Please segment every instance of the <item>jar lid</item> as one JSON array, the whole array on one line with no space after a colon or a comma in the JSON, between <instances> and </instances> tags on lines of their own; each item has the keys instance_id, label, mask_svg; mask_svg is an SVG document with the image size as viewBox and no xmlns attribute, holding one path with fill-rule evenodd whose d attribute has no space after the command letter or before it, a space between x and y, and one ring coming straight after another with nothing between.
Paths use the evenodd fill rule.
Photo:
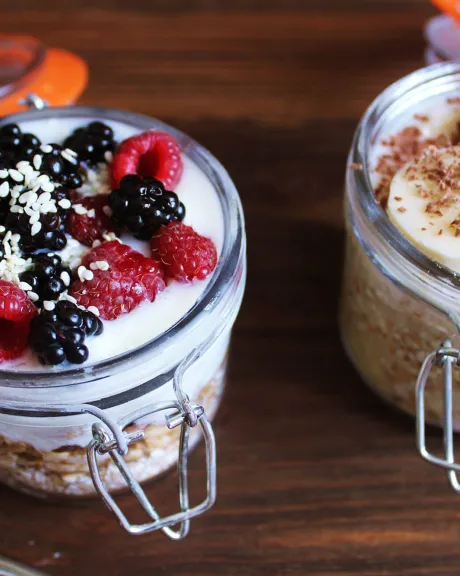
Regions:
<instances>
[{"instance_id":1,"label":"jar lid","mask_svg":"<svg viewBox=\"0 0 460 576\"><path fill-rule=\"evenodd\" d=\"M425 27L425 36L428 46L425 54L425 58L428 64L436 63L444 61L454 61L460 59L460 26L458 22L448 15L444 14L433 17L429 20Z\"/></svg>"},{"instance_id":2,"label":"jar lid","mask_svg":"<svg viewBox=\"0 0 460 576\"><path fill-rule=\"evenodd\" d=\"M70 52L55 48L48 48L32 37L20 36L0 35L0 115L6 115L26 109L25 104L21 104L31 93L35 94L52 106L64 106L75 103L87 84L88 71L86 63L82 59Z\"/></svg>"},{"instance_id":3,"label":"jar lid","mask_svg":"<svg viewBox=\"0 0 460 576\"><path fill-rule=\"evenodd\" d=\"M432 0L432 3L436 6L442 11L456 20L459 25L460 23L460 3L456 0Z\"/></svg>"}]
</instances>

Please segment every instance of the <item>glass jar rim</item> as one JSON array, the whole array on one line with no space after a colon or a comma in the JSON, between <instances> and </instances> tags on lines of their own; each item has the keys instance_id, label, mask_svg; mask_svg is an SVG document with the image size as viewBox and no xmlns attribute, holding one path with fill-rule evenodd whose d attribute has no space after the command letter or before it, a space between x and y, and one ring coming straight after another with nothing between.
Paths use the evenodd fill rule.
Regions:
<instances>
[{"instance_id":1,"label":"glass jar rim","mask_svg":"<svg viewBox=\"0 0 460 576\"><path fill-rule=\"evenodd\" d=\"M407 108L432 96L452 94L453 90L460 91L460 64L452 63L439 63L418 70L402 78L389 86L373 101L364 114L356 129L348 160L347 179L347 188L356 190L356 198L352 199L354 208L359 208L367 224L372 227L373 232L383 244L389 245L393 251L416 270L441 284L446 291L460 289L460 274L443 265L432 260L410 242L392 223L381 206L376 202L370 175L370 151L376 140L378 131L391 111ZM352 169L353 164L359 165L363 169Z\"/></svg>"},{"instance_id":2,"label":"glass jar rim","mask_svg":"<svg viewBox=\"0 0 460 576\"><path fill-rule=\"evenodd\" d=\"M57 367L47 371L28 371L0 370L0 386L19 388L30 385L23 381L39 381L38 387L59 387L85 383L106 378L119 371L122 365L134 361L138 362L176 337L187 328L191 328L200 322L200 318L204 312L209 313L217 307L231 289L232 282L239 265L244 258L245 250L244 216L240 199L236 188L224 167L207 149L179 130L153 117L113 108L84 106L46 108L39 110L31 110L6 116L0 120L0 126L6 123L48 119L59 117L70 119L87 118L118 122L130 125L141 130L156 129L169 132L177 139L182 150L212 179L221 203L224 219L224 241L218 264L207 286L193 307L175 324L159 335L138 347L113 357L80 367Z\"/></svg>"}]
</instances>

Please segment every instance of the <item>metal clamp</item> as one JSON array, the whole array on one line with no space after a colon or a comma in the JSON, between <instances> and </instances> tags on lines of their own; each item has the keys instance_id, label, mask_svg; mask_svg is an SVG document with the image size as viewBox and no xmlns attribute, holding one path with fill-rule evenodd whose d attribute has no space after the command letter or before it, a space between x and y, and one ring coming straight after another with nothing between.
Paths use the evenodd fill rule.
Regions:
<instances>
[{"instance_id":1,"label":"metal clamp","mask_svg":"<svg viewBox=\"0 0 460 576\"><path fill-rule=\"evenodd\" d=\"M216 500L216 450L214 433L202 407L191 402L182 385L184 373L204 351L204 345L190 354L177 368L173 380L173 387L177 400L143 407L128 415L118 422L118 436L111 437L98 422L92 426L93 438L87 448L87 455L90 472L95 488L108 508L114 513L123 528L131 534L137 535L159 530L172 539L177 540L184 538L189 531L190 519L210 509ZM178 462L180 512L162 518L149 501L145 493L129 468L123 457L126 453L129 445L144 438L143 432L125 433L125 428L140 419L152 414L168 410L174 410L166 416L166 425L170 430L180 426L180 434ZM103 481L98 464L97 455L108 454L120 472L126 483L152 522L139 525L131 524L108 491ZM205 440L207 480L207 495L202 503L192 508L189 505L188 480L188 458L190 429L199 425ZM119 443L120 432L124 440L122 447ZM170 527L180 525L176 531ZM120 449L126 447L126 451Z\"/></svg>"},{"instance_id":2,"label":"metal clamp","mask_svg":"<svg viewBox=\"0 0 460 576\"><path fill-rule=\"evenodd\" d=\"M172 421L175 426L181 425L178 463L180 512L162 518L151 504L142 488L130 470L123 457L117 449L117 441L109 436L102 426L97 423L93 425L93 439L88 446L87 453L89 468L96 489L104 502L118 519L122 527L131 534L137 535L159 530L172 539L177 540L184 538L189 531L190 519L208 510L214 504L216 497L216 453L214 433L210 424L202 408L195 405L191 405L205 439L206 453L207 485L207 496L202 503L192 508L189 505L187 465L188 461L188 444L191 425L178 402L164 402L151 406L147 406L127 416L120 421L119 425L122 431L138 419L157 412L173 409L174 413L167 417L168 426ZM108 491L103 481L98 464L98 454L108 454L119 470L127 485L133 493L143 509L153 522L139 525L131 524ZM143 438L143 433L137 432L133 434L125 434L128 445ZM178 530L171 529L175 525L180 525Z\"/></svg>"},{"instance_id":3,"label":"metal clamp","mask_svg":"<svg viewBox=\"0 0 460 576\"><path fill-rule=\"evenodd\" d=\"M34 568L15 561L0 555L0 576L46 576L43 572L39 571Z\"/></svg>"},{"instance_id":4,"label":"metal clamp","mask_svg":"<svg viewBox=\"0 0 460 576\"><path fill-rule=\"evenodd\" d=\"M192 403L183 389L182 383L185 370L203 353L204 347L200 347L182 362L176 370L173 385L177 400L144 406L116 421L101 409L90 404L50 404L35 406L22 402L0 402L0 412L13 413L32 417L36 413L44 413L57 416L65 415L90 414L99 419L92 427L93 438L87 447L87 456L90 473L96 490L106 505L115 515L124 529L135 535L160 530L174 541L184 538L189 531L190 519L203 513L212 507L216 499L216 449L214 433L202 406ZM124 430L140 419L155 413L173 410L166 415L166 424L169 430L181 426L178 457L179 497L180 512L162 518L149 501L145 493L129 468L123 456L127 455L130 445L144 439L144 432L140 430L128 433ZM143 509L152 521L146 524L136 525L130 523L113 498L105 485L99 468L98 457L108 454ZM199 425L205 441L207 481L207 496L201 503L191 508L189 504L188 479L187 473L190 429ZM170 528L176 525L180 527L176 530Z\"/></svg>"},{"instance_id":5,"label":"metal clamp","mask_svg":"<svg viewBox=\"0 0 460 576\"><path fill-rule=\"evenodd\" d=\"M460 484L456 474L460 471L460 464L455 463L454 451L453 414L452 370L455 365L460 366L460 350L452 347L451 342L446 340L440 348L427 356L422 365L416 384L416 411L417 433L417 447L420 454L426 461L447 470L447 475L452 488L460 494ZM443 437L445 458L436 457L428 451L426 447L425 402L425 390L429 374L434 365L442 366L443 372Z\"/></svg>"},{"instance_id":6,"label":"metal clamp","mask_svg":"<svg viewBox=\"0 0 460 576\"><path fill-rule=\"evenodd\" d=\"M25 106L30 109L41 110L50 107L47 101L43 99L35 93L28 93L26 97L20 100L19 103L21 106Z\"/></svg>"}]
</instances>

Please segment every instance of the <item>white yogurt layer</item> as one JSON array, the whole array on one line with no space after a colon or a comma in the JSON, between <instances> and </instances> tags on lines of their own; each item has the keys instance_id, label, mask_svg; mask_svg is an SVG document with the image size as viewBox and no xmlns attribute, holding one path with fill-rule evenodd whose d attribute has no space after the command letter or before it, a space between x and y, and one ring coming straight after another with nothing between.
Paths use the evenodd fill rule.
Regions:
<instances>
[{"instance_id":1,"label":"white yogurt layer","mask_svg":"<svg viewBox=\"0 0 460 576\"><path fill-rule=\"evenodd\" d=\"M87 338L85 342L89 350L88 365L132 350L150 341L178 322L194 305L200 297L209 282L209 278L203 281L196 281L190 284L171 282L153 303L143 303L130 313L121 315L117 320L104 321L104 332L100 336ZM186 155L182 154L184 169L182 177L175 191L187 209L184 223L191 226L200 234L211 238L220 254L224 237L224 223L221 203L211 182L201 169ZM55 119L24 122L20 125L22 131L34 133L45 143L61 143L74 129L95 120L94 118L80 119L59 120ZM35 355L30 350L17 360L2 364L2 369L12 368L16 371L45 370L53 370L48 366L42 366ZM103 119L114 130L115 138L118 143L140 131L131 126ZM121 240L149 257L150 253L149 243L138 241L129 236L122 236Z\"/></svg>"}]
</instances>

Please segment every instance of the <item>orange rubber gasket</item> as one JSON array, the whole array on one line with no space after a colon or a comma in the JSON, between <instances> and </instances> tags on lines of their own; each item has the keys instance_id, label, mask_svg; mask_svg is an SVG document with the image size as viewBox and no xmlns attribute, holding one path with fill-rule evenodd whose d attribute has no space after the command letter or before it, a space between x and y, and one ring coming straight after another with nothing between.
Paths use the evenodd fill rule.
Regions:
<instances>
[{"instance_id":1,"label":"orange rubber gasket","mask_svg":"<svg viewBox=\"0 0 460 576\"><path fill-rule=\"evenodd\" d=\"M32 92L44 100L51 106L65 106L75 103L87 85L88 77L88 66L81 58L70 52L61 49L49 48L46 53L45 59L37 72L32 77L30 82L22 86L16 91L9 94L0 100L0 116L28 109L18 103Z\"/></svg>"},{"instance_id":2,"label":"orange rubber gasket","mask_svg":"<svg viewBox=\"0 0 460 576\"><path fill-rule=\"evenodd\" d=\"M432 3L441 10L456 20L457 23L460 24L460 4L459 0L432 0Z\"/></svg>"}]
</instances>

